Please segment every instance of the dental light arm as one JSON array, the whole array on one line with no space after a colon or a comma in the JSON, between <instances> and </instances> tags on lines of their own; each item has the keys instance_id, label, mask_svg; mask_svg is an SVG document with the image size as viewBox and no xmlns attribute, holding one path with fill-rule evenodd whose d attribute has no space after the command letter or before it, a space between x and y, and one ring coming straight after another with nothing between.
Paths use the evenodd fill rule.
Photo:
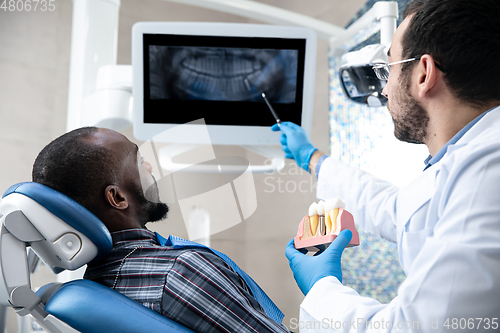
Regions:
<instances>
[{"instance_id":1,"label":"dental light arm","mask_svg":"<svg viewBox=\"0 0 500 333\"><path fill-rule=\"evenodd\" d=\"M399 15L397 2L393 1L379 1L374 4L372 8L363 15L340 34L330 37L330 48L335 52L343 51L341 50L346 48L346 43L357 35L361 34L375 22L380 22L380 26L372 32L375 32L380 29L381 35L380 43L386 45L390 44L396 29L397 21Z\"/></svg>"},{"instance_id":2,"label":"dental light arm","mask_svg":"<svg viewBox=\"0 0 500 333\"><path fill-rule=\"evenodd\" d=\"M297 26L305 27L313 29L317 32L319 38L327 40L334 36L340 35L345 31L341 27L291 11L254 1L244 0L163 0L165 1L181 3L237 15L276 25Z\"/></svg>"}]
</instances>

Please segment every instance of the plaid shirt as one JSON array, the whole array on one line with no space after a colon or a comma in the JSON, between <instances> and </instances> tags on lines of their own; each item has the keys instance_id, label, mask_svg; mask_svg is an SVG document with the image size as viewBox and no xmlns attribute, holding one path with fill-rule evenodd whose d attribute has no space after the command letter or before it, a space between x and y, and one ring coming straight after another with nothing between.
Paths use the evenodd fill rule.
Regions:
<instances>
[{"instance_id":1,"label":"plaid shirt","mask_svg":"<svg viewBox=\"0 0 500 333\"><path fill-rule=\"evenodd\" d=\"M146 229L131 229L112 233L113 247L111 252L105 260L88 265L84 278L89 279L110 287L114 285L116 280L115 290L159 313L197 332L288 332L285 326L279 324L268 317L242 278L218 256L206 249L174 249L169 246L160 246L154 233Z\"/></svg>"}]
</instances>

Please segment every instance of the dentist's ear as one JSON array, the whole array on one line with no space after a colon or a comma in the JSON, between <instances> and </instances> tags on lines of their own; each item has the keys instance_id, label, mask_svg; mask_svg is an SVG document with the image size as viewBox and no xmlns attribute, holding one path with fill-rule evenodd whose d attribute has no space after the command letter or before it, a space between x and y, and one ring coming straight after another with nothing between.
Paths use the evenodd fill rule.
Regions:
<instances>
[{"instance_id":1,"label":"dentist's ear","mask_svg":"<svg viewBox=\"0 0 500 333\"><path fill-rule=\"evenodd\" d=\"M118 186L114 185L108 185L105 190L105 197L108 204L114 208L121 210L128 208L128 201L127 199L120 190Z\"/></svg>"},{"instance_id":2,"label":"dentist's ear","mask_svg":"<svg viewBox=\"0 0 500 333\"><path fill-rule=\"evenodd\" d=\"M436 85L438 83L439 73L440 72L436 66L434 59L429 55L423 55L420 60L415 71L416 71L418 87L418 96L421 98L429 97L429 94L432 94L432 90Z\"/></svg>"}]
</instances>

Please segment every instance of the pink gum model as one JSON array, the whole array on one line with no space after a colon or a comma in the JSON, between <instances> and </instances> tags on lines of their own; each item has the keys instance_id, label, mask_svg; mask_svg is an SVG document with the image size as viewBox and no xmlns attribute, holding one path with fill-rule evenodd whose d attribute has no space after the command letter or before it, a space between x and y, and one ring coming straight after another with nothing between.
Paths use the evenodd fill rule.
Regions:
<instances>
[{"instance_id":1,"label":"pink gum model","mask_svg":"<svg viewBox=\"0 0 500 333\"><path fill-rule=\"evenodd\" d=\"M317 252L319 250L326 249L333 241L336 238L338 233L342 230L348 229L352 231L352 238L347 247L359 246L359 234L355 227L353 215L339 207L339 213L337 217L338 222L340 219L341 230L337 232L337 234L329 234L322 236L318 236L311 238L302 240L304 227L304 222L306 215L299 224L297 235L294 239L294 244L296 249L301 249L303 248L309 251Z\"/></svg>"}]
</instances>

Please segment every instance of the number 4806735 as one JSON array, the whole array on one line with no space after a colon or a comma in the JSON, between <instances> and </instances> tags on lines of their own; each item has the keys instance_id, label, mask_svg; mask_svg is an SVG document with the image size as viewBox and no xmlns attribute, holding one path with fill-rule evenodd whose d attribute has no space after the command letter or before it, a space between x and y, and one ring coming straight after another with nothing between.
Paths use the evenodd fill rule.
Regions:
<instances>
[{"instance_id":1,"label":"number 4806735","mask_svg":"<svg viewBox=\"0 0 500 333\"><path fill-rule=\"evenodd\" d=\"M498 318L471 318L465 319L467 318L451 318L447 318L443 325L445 327L449 330L450 329L454 330L461 329L461 330L468 329L476 329L487 330L491 329L496 331L499 327Z\"/></svg>"},{"instance_id":2,"label":"number 4806735","mask_svg":"<svg viewBox=\"0 0 500 333\"><path fill-rule=\"evenodd\" d=\"M55 11L55 0L3 0L0 6L0 10L7 11L49 11Z\"/></svg>"}]
</instances>

